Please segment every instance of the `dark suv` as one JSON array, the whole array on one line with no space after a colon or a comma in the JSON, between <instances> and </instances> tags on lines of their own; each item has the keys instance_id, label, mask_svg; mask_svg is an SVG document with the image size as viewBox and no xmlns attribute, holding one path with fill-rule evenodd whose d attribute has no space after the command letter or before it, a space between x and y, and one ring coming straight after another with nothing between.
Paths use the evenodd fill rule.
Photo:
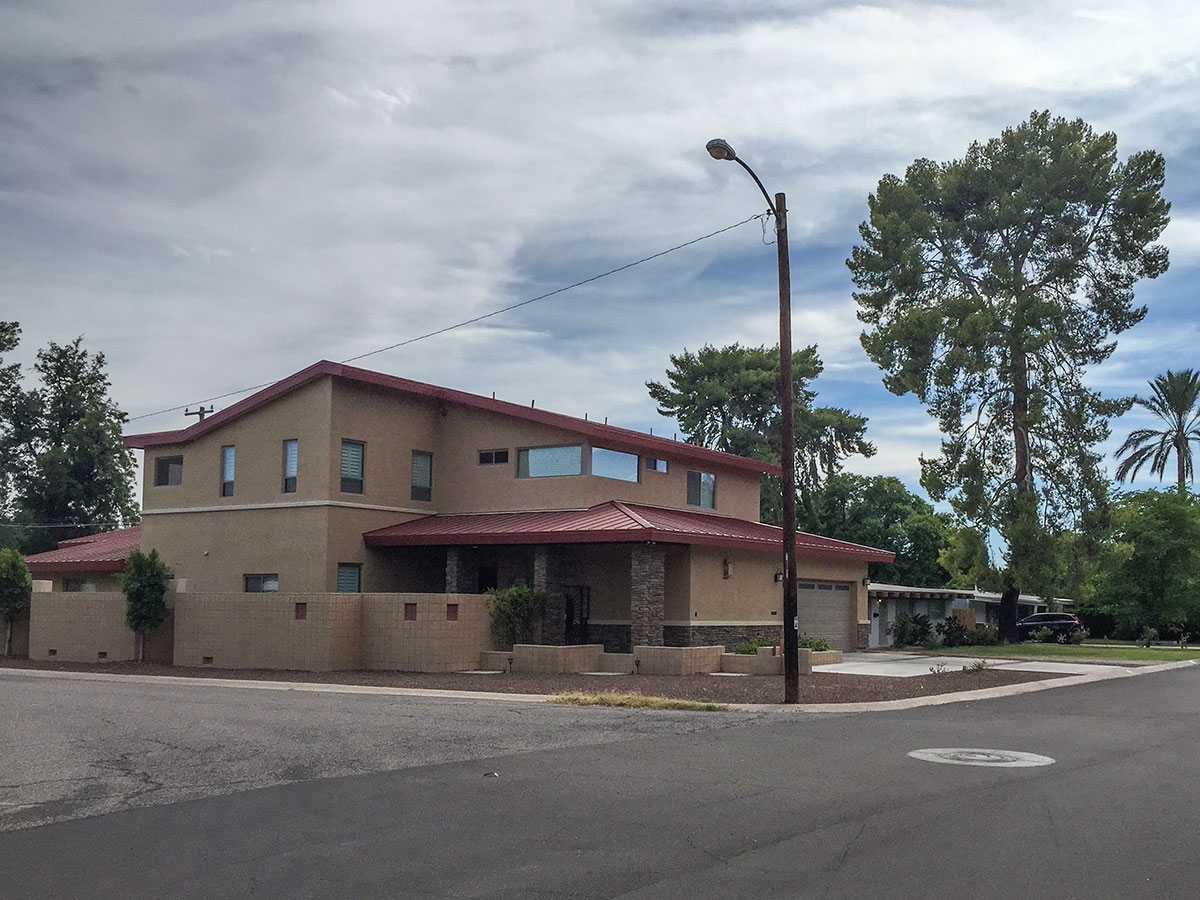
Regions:
<instances>
[{"instance_id":1,"label":"dark suv","mask_svg":"<svg viewBox=\"0 0 1200 900\"><path fill-rule=\"evenodd\" d=\"M1063 613L1037 613L1021 619L1017 624L1017 631L1019 640L1024 641L1033 639L1034 634L1044 628L1049 628L1052 633L1052 638L1059 643L1068 643L1074 633L1082 629L1081 623L1075 615Z\"/></svg>"}]
</instances>

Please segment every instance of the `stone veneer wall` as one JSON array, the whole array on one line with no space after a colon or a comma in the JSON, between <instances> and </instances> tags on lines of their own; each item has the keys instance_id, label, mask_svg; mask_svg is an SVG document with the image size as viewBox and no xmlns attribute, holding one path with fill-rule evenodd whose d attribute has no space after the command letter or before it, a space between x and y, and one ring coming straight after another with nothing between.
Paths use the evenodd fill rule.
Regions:
<instances>
[{"instance_id":1,"label":"stone veneer wall","mask_svg":"<svg viewBox=\"0 0 1200 900\"><path fill-rule=\"evenodd\" d=\"M860 650L868 649L870 644L871 622L860 622L857 624L856 639L856 648Z\"/></svg>"},{"instance_id":2,"label":"stone veneer wall","mask_svg":"<svg viewBox=\"0 0 1200 900\"><path fill-rule=\"evenodd\" d=\"M588 624L588 642L602 644L606 653L628 653L632 645L630 638L630 625L624 624Z\"/></svg>"},{"instance_id":3,"label":"stone veneer wall","mask_svg":"<svg viewBox=\"0 0 1200 900\"><path fill-rule=\"evenodd\" d=\"M452 546L446 550L445 585L447 593L463 593L474 590L477 586L478 576L478 552L468 547Z\"/></svg>"},{"instance_id":4,"label":"stone veneer wall","mask_svg":"<svg viewBox=\"0 0 1200 900\"><path fill-rule=\"evenodd\" d=\"M663 548L646 544L632 544L631 549L631 614L630 641L635 646L661 646L664 641L665 552Z\"/></svg>"},{"instance_id":5,"label":"stone veneer wall","mask_svg":"<svg viewBox=\"0 0 1200 900\"><path fill-rule=\"evenodd\" d=\"M560 548L550 545L539 545L534 548L533 571L533 589L545 595L546 603L541 625L541 643L548 645L564 645L566 640L565 627L565 599L563 589L563 568Z\"/></svg>"},{"instance_id":6,"label":"stone veneer wall","mask_svg":"<svg viewBox=\"0 0 1200 900\"><path fill-rule=\"evenodd\" d=\"M668 625L663 627L663 643L667 646L679 647L720 645L731 651L741 643L753 641L759 638L769 638L773 640L781 638L781 625L744 625L692 626Z\"/></svg>"}]
</instances>

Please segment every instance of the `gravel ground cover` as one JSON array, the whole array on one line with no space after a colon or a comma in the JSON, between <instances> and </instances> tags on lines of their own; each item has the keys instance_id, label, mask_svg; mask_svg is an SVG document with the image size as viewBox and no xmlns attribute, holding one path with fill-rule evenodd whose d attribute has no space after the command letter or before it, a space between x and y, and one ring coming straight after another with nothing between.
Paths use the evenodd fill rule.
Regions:
<instances>
[{"instance_id":1,"label":"gravel ground cover","mask_svg":"<svg viewBox=\"0 0 1200 900\"><path fill-rule=\"evenodd\" d=\"M3 667L49 670L188 677L346 684L411 688L533 694L551 694L563 691L620 691L679 699L736 704L767 704L783 702L782 677L705 675L683 676L630 675L626 676L521 674L421 673L366 671L321 672L179 667L140 663L87 664L0 659ZM800 703L840 703L886 701L988 688L1061 677L1045 673L986 669L975 671L955 671L908 678L818 673L800 678Z\"/></svg>"}]
</instances>

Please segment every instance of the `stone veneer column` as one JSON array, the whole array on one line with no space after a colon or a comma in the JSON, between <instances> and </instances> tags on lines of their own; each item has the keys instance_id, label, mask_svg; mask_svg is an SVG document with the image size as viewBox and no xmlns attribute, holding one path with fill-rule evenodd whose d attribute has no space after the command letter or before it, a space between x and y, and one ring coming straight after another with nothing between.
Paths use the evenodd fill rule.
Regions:
<instances>
[{"instance_id":1,"label":"stone veneer column","mask_svg":"<svg viewBox=\"0 0 1200 900\"><path fill-rule=\"evenodd\" d=\"M631 646L663 646L665 551L661 548L647 544L634 544L631 548L631 590L630 597L631 625L630 634Z\"/></svg>"},{"instance_id":2,"label":"stone veneer column","mask_svg":"<svg viewBox=\"0 0 1200 900\"><path fill-rule=\"evenodd\" d=\"M856 639L857 637L857 649L862 650L869 649L871 627L871 623L869 622L859 622L857 625Z\"/></svg>"},{"instance_id":3,"label":"stone veneer column","mask_svg":"<svg viewBox=\"0 0 1200 900\"><path fill-rule=\"evenodd\" d=\"M561 548L551 545L536 545L534 549L533 568L533 589L547 597L542 622L541 643L549 645L564 645L566 640L565 629L565 601L563 586Z\"/></svg>"},{"instance_id":4,"label":"stone veneer column","mask_svg":"<svg viewBox=\"0 0 1200 900\"><path fill-rule=\"evenodd\" d=\"M477 553L472 547L450 546L446 550L445 593L478 593L478 566Z\"/></svg>"}]
</instances>

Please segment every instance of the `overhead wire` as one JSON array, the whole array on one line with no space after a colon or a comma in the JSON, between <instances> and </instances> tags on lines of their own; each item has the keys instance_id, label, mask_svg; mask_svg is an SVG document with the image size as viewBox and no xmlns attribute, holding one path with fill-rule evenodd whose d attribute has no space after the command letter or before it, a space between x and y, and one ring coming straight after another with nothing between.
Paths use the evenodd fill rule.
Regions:
<instances>
[{"instance_id":1,"label":"overhead wire","mask_svg":"<svg viewBox=\"0 0 1200 900\"><path fill-rule=\"evenodd\" d=\"M756 220L765 220L770 213L761 213L658 252L531 298L404 340L341 360L344 364L402 347L464 327L558 295L630 269L740 227ZM193 405L198 405L224 399L268 387L276 382L271 381L227 392L190 403L128 417L127 423L185 409Z\"/></svg>"}]
</instances>

